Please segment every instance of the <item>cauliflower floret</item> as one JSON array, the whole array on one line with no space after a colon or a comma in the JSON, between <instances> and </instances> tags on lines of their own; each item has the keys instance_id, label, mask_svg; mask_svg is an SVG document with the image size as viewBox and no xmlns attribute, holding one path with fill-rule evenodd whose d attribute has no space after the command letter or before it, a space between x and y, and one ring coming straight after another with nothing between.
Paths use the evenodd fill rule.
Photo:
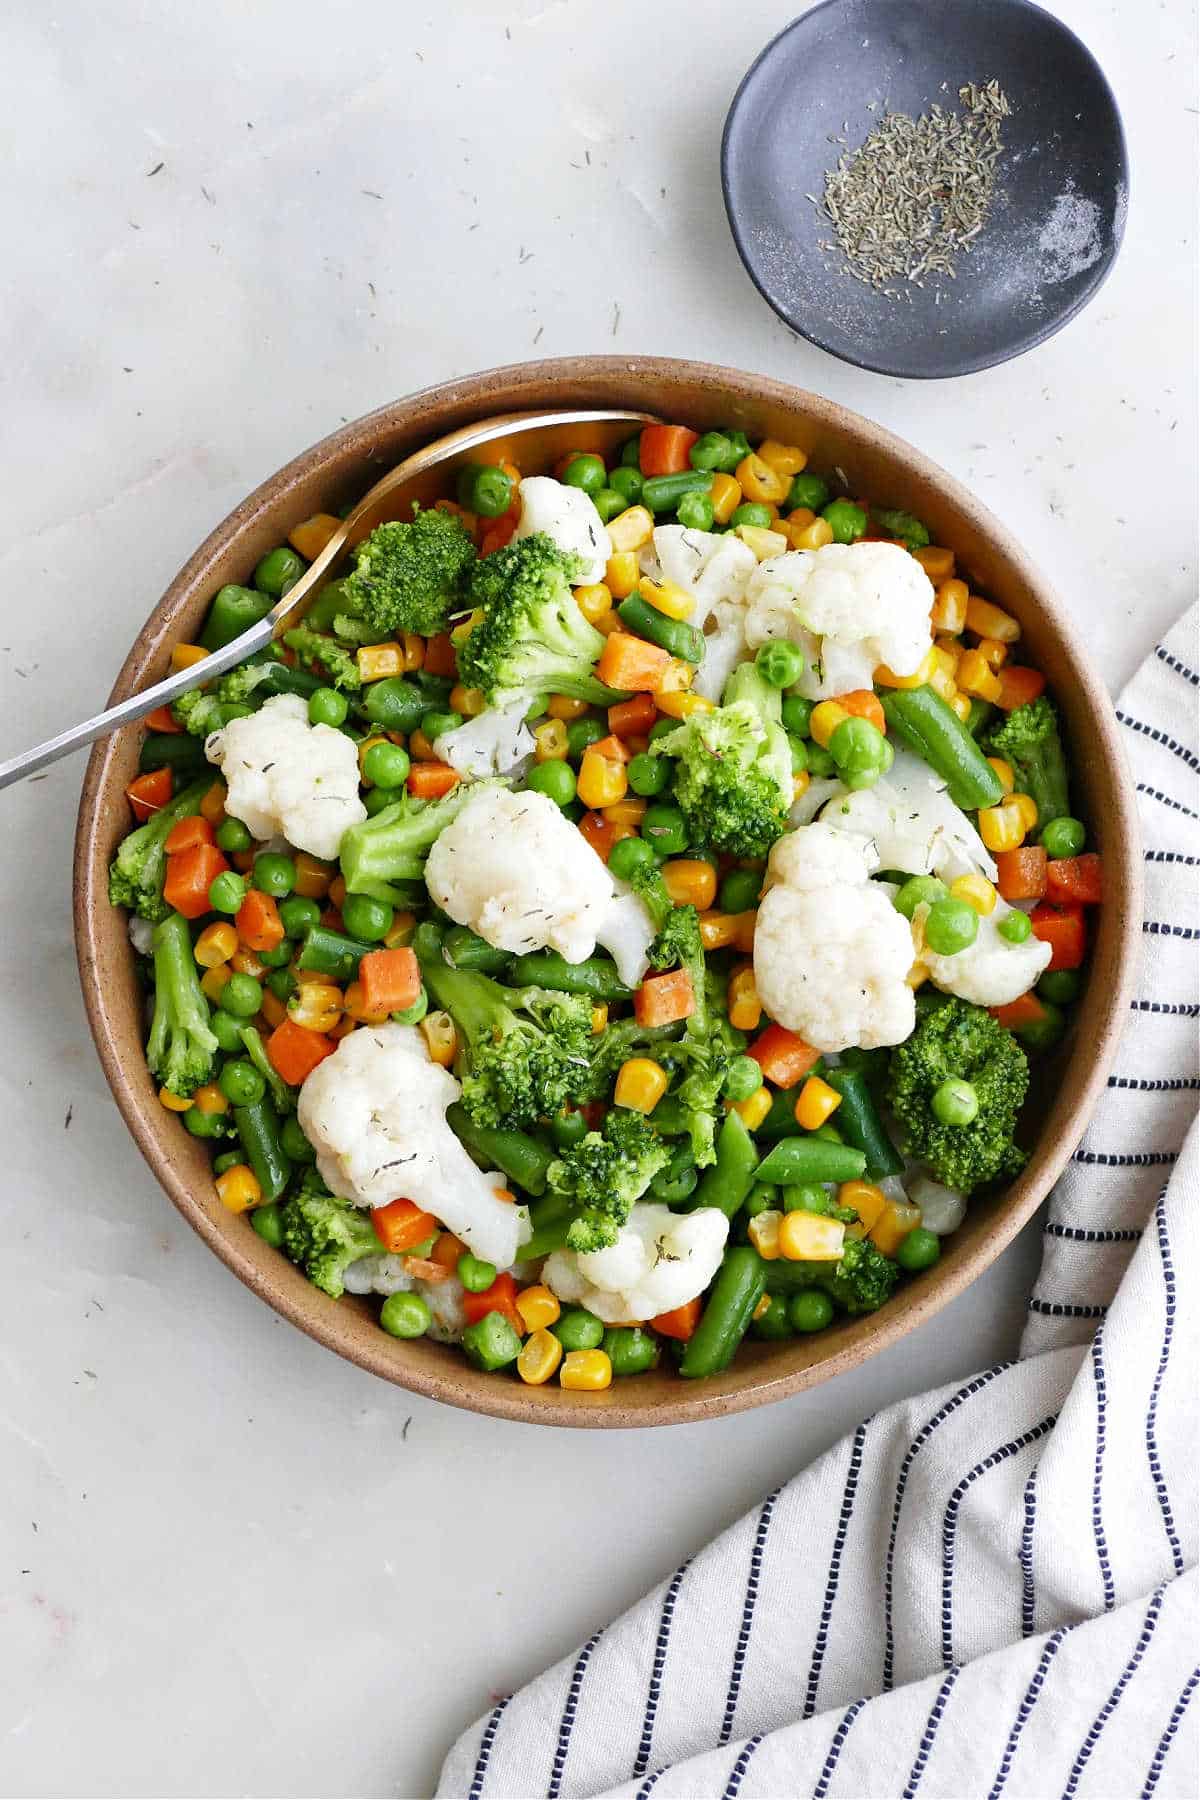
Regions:
<instances>
[{"instance_id":1,"label":"cauliflower floret","mask_svg":"<svg viewBox=\"0 0 1200 1800\"><path fill-rule=\"evenodd\" d=\"M874 668L882 662L901 675L914 674L931 644L930 612L934 589L920 564L899 545L880 542L832 544L815 551L792 551L761 563L747 585L747 643L753 649L772 639L788 638L804 649L810 663L795 689L812 699L870 685Z\"/></svg>"},{"instance_id":2,"label":"cauliflower floret","mask_svg":"<svg viewBox=\"0 0 1200 1800\"><path fill-rule=\"evenodd\" d=\"M622 882L596 932L596 941L609 952L615 962L620 980L630 987L637 987L649 965L649 951L657 934L646 907L637 895Z\"/></svg>"},{"instance_id":3,"label":"cauliflower floret","mask_svg":"<svg viewBox=\"0 0 1200 1800\"><path fill-rule=\"evenodd\" d=\"M981 873L994 883L997 867L968 817L950 798L944 781L919 758L904 749L897 751L891 770L871 789L840 793L820 812L822 821L838 830L872 840L878 853L878 866L916 874L933 873L949 882L966 873Z\"/></svg>"},{"instance_id":4,"label":"cauliflower floret","mask_svg":"<svg viewBox=\"0 0 1200 1800\"><path fill-rule=\"evenodd\" d=\"M364 1257L349 1265L344 1274L345 1292L358 1295L373 1293L385 1296L399 1292L415 1292L425 1299L430 1308L431 1321L426 1334L435 1341L451 1343L460 1341L467 1321L463 1304L464 1288L455 1275L436 1283L420 1280L408 1273L404 1255L382 1253Z\"/></svg>"},{"instance_id":5,"label":"cauliflower floret","mask_svg":"<svg viewBox=\"0 0 1200 1800\"><path fill-rule=\"evenodd\" d=\"M534 739L524 721L529 705L528 697L522 696L502 709L489 708L455 728L439 735L433 742L435 754L465 778L482 778L513 773L534 750Z\"/></svg>"},{"instance_id":6,"label":"cauliflower floret","mask_svg":"<svg viewBox=\"0 0 1200 1800\"><path fill-rule=\"evenodd\" d=\"M768 865L769 888L759 905L754 944L754 971L758 993L768 1016L825 1053L854 1046L872 1048L901 1042L911 1034L915 1021L915 996L905 980L914 959L910 929L883 889L867 879L877 860L870 843L820 824L798 828L775 844Z\"/></svg>"},{"instance_id":7,"label":"cauliflower floret","mask_svg":"<svg viewBox=\"0 0 1200 1800\"><path fill-rule=\"evenodd\" d=\"M694 596L694 606L687 622L702 630L710 615L720 606L743 606L747 583L758 566L753 551L732 533L714 533L677 525L656 526L653 535L653 552L663 579L670 580Z\"/></svg>"},{"instance_id":8,"label":"cauliflower floret","mask_svg":"<svg viewBox=\"0 0 1200 1800\"><path fill-rule=\"evenodd\" d=\"M983 1007L1001 1006L1010 1003L1033 987L1052 959L1052 946L1031 935L1019 944L1010 943L999 934L998 923L1015 909L998 896L991 914L979 917L976 939L970 946L951 955L937 955L924 943L923 924L930 908L918 905L913 920L915 938L921 943L920 959L927 966L934 984L941 990Z\"/></svg>"},{"instance_id":9,"label":"cauliflower floret","mask_svg":"<svg viewBox=\"0 0 1200 1800\"><path fill-rule=\"evenodd\" d=\"M545 533L562 552L578 556L585 566L577 578L580 585L601 582L612 551L609 535L590 496L580 489L544 476L534 476L522 480L519 487L521 514L514 536L518 539L538 533Z\"/></svg>"},{"instance_id":10,"label":"cauliflower floret","mask_svg":"<svg viewBox=\"0 0 1200 1800\"><path fill-rule=\"evenodd\" d=\"M261 840L280 834L292 846L327 861L337 859L344 831L368 817L359 793L359 774L356 745L346 734L325 724L310 725L305 699L295 695L278 695L267 700L257 712L231 721L206 739L205 756L221 768L228 787L225 809Z\"/></svg>"},{"instance_id":11,"label":"cauliflower floret","mask_svg":"<svg viewBox=\"0 0 1200 1800\"><path fill-rule=\"evenodd\" d=\"M494 947L519 954L550 946L573 963L590 957L614 896L614 883L605 866L554 802L538 792L511 793L503 788L481 788L436 840L426 866L426 885L435 902L458 923L468 926Z\"/></svg>"},{"instance_id":12,"label":"cauliflower floret","mask_svg":"<svg viewBox=\"0 0 1200 1800\"><path fill-rule=\"evenodd\" d=\"M554 1252L544 1265L543 1280L559 1298L582 1305L607 1323L647 1320L687 1303L705 1290L722 1260L730 1222L718 1208L702 1208L681 1216L660 1203L637 1203L612 1247L582 1254L564 1250Z\"/></svg>"},{"instance_id":13,"label":"cauliflower floret","mask_svg":"<svg viewBox=\"0 0 1200 1800\"><path fill-rule=\"evenodd\" d=\"M734 669L748 654L745 633L746 609L740 602L718 601L712 611L704 638L704 655L692 685L693 691L714 702L719 702L727 682Z\"/></svg>"},{"instance_id":14,"label":"cauliflower floret","mask_svg":"<svg viewBox=\"0 0 1200 1800\"><path fill-rule=\"evenodd\" d=\"M479 1171L444 1119L446 1108L460 1096L460 1084L449 1072L430 1060L423 1036L416 1028L390 1023L353 1032L304 1080L298 1103L298 1121L317 1152L317 1166L330 1192L359 1206L378 1208L403 1195L435 1216L481 1258L507 1269L530 1234L527 1208L500 1199L504 1177Z\"/></svg>"}]
</instances>

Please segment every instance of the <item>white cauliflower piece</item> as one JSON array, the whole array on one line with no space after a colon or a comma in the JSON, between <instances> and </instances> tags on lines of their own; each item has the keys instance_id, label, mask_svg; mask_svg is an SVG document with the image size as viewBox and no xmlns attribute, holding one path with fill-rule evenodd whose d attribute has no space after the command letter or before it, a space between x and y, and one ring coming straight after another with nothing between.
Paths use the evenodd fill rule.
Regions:
<instances>
[{"instance_id":1,"label":"white cauliflower piece","mask_svg":"<svg viewBox=\"0 0 1200 1800\"><path fill-rule=\"evenodd\" d=\"M513 773L534 750L534 739L524 720L529 708L528 696L521 696L503 708L489 708L455 728L439 735L432 743L436 755L465 778L478 779Z\"/></svg>"},{"instance_id":2,"label":"white cauliflower piece","mask_svg":"<svg viewBox=\"0 0 1200 1800\"><path fill-rule=\"evenodd\" d=\"M903 1042L915 1025L915 999L905 979L915 958L909 924L893 907L886 891L867 879L876 859L870 843L817 823L789 833L774 846L768 864L769 887L759 906L754 944L754 968L757 991L768 1016L825 1053L856 1046L871 1048Z\"/></svg>"},{"instance_id":3,"label":"white cauliflower piece","mask_svg":"<svg viewBox=\"0 0 1200 1800\"><path fill-rule=\"evenodd\" d=\"M828 801L849 791L839 779L831 776L813 778L800 796L793 803L788 815L788 822L792 828L811 824Z\"/></svg>"},{"instance_id":4,"label":"white cauliflower piece","mask_svg":"<svg viewBox=\"0 0 1200 1800\"><path fill-rule=\"evenodd\" d=\"M714 702L719 702L727 682L734 669L748 654L745 633L746 608L738 602L718 601L712 611L704 638L704 655L692 684L692 691Z\"/></svg>"},{"instance_id":5,"label":"white cauliflower piece","mask_svg":"<svg viewBox=\"0 0 1200 1800\"><path fill-rule=\"evenodd\" d=\"M130 913L128 923L128 936L133 949L142 956L151 956L153 948L154 924L135 913Z\"/></svg>"},{"instance_id":6,"label":"white cauliflower piece","mask_svg":"<svg viewBox=\"0 0 1200 1800\"><path fill-rule=\"evenodd\" d=\"M1015 909L998 896L992 913L979 917L976 939L969 947L951 955L938 955L924 943L923 924L930 908L919 905L914 914L914 935L921 945L920 959L929 968L931 979L939 989L985 1008L1008 1004L1032 988L1052 959L1052 946L1031 935L1021 943L1011 944L999 934L998 923Z\"/></svg>"},{"instance_id":7,"label":"white cauliflower piece","mask_svg":"<svg viewBox=\"0 0 1200 1800\"><path fill-rule=\"evenodd\" d=\"M878 866L916 874L933 874L949 882L966 873L980 873L995 882L996 865L967 815L950 799L945 782L916 755L900 748L887 775L869 789L840 793L821 810L821 821L839 830L872 840L878 853Z\"/></svg>"},{"instance_id":8,"label":"white cauliflower piece","mask_svg":"<svg viewBox=\"0 0 1200 1800\"><path fill-rule=\"evenodd\" d=\"M937 1182L928 1174L918 1173L909 1185L909 1197L921 1210L921 1224L939 1237L949 1235L958 1229L966 1215L968 1202L964 1194Z\"/></svg>"},{"instance_id":9,"label":"white cauliflower piece","mask_svg":"<svg viewBox=\"0 0 1200 1800\"><path fill-rule=\"evenodd\" d=\"M552 947L573 963L590 957L614 896L614 883L603 863L554 802L538 792L512 793L502 788L480 788L438 837L426 863L426 885L435 902L459 924L466 925L493 946L516 954Z\"/></svg>"},{"instance_id":10,"label":"white cauliflower piece","mask_svg":"<svg viewBox=\"0 0 1200 1800\"><path fill-rule=\"evenodd\" d=\"M356 745L345 733L324 724L310 725L305 699L295 695L277 695L249 716L232 720L205 740L205 757L220 767L229 789L224 807L260 840L280 835L292 846L325 860L337 859L344 831L368 817L359 793L359 774Z\"/></svg>"},{"instance_id":11,"label":"white cauliflower piece","mask_svg":"<svg viewBox=\"0 0 1200 1800\"><path fill-rule=\"evenodd\" d=\"M653 534L653 550L662 578L673 582L693 596L695 604L687 622L701 630L718 606L743 606L747 584L758 565L752 550L733 533L713 533L675 524L656 527Z\"/></svg>"},{"instance_id":12,"label":"white cauliflower piece","mask_svg":"<svg viewBox=\"0 0 1200 1800\"><path fill-rule=\"evenodd\" d=\"M474 1254L503 1268L510 1266L530 1234L528 1209L500 1199L504 1177L479 1171L444 1119L446 1108L460 1096L460 1084L449 1072L430 1060L423 1036L416 1028L390 1023L353 1032L303 1082L298 1103L298 1121L317 1153L317 1166L331 1193L359 1206L377 1208L403 1196L429 1212L465 1242Z\"/></svg>"},{"instance_id":13,"label":"white cauliflower piece","mask_svg":"<svg viewBox=\"0 0 1200 1800\"><path fill-rule=\"evenodd\" d=\"M387 1253L365 1256L349 1265L344 1274L345 1292L360 1295L372 1293L385 1296L399 1292L414 1292L422 1296L430 1307L431 1321L426 1334L435 1341L451 1343L460 1341L466 1324L462 1285L454 1275L435 1283L413 1277L405 1268L406 1256Z\"/></svg>"},{"instance_id":14,"label":"white cauliflower piece","mask_svg":"<svg viewBox=\"0 0 1200 1800\"><path fill-rule=\"evenodd\" d=\"M601 582L612 551L609 535L590 496L580 489L545 476L523 478L519 486L521 513L514 537L518 539L544 532L562 552L577 555L585 566L577 578L580 585Z\"/></svg>"},{"instance_id":15,"label":"white cauliflower piece","mask_svg":"<svg viewBox=\"0 0 1200 1800\"><path fill-rule=\"evenodd\" d=\"M882 662L903 676L916 672L932 641L929 613L933 603L933 588L921 565L899 545L877 542L831 544L815 551L791 551L761 563L747 585L747 641L752 650L773 639L788 638L804 649L810 665L795 687L811 699L871 684L872 670Z\"/></svg>"},{"instance_id":16,"label":"white cauliflower piece","mask_svg":"<svg viewBox=\"0 0 1200 1800\"><path fill-rule=\"evenodd\" d=\"M657 934L646 907L637 895L621 882L617 892L596 933L597 942L610 953L615 963L619 977L628 987L637 987L649 965L649 951Z\"/></svg>"},{"instance_id":17,"label":"white cauliflower piece","mask_svg":"<svg viewBox=\"0 0 1200 1800\"><path fill-rule=\"evenodd\" d=\"M560 1299L582 1305L607 1323L647 1320L687 1303L705 1290L722 1260L730 1222L718 1208L702 1208L682 1216L660 1203L637 1203L613 1246L589 1253L558 1250L547 1259L542 1279Z\"/></svg>"}]
</instances>

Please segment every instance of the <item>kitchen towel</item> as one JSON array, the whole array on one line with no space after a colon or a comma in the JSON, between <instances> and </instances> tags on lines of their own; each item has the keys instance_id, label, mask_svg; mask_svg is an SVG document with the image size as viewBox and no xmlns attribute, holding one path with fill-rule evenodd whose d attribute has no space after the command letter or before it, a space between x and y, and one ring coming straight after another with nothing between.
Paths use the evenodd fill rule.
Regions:
<instances>
[{"instance_id":1,"label":"kitchen towel","mask_svg":"<svg viewBox=\"0 0 1200 1800\"><path fill-rule=\"evenodd\" d=\"M1146 885L1142 964L1128 1025L1106 1094L1048 1205L1044 1255L1018 1360L877 1414L679 1569L646 1598L465 1733L446 1760L437 1795L472 1800L603 1796L608 1800L741 1800L1050 1797L1194 1796L1197 1791L1197 1303L1200 1296L1200 1128L1197 1124L1197 868L1200 864L1197 615L1193 610L1147 660L1117 705L1142 812Z\"/></svg>"}]
</instances>

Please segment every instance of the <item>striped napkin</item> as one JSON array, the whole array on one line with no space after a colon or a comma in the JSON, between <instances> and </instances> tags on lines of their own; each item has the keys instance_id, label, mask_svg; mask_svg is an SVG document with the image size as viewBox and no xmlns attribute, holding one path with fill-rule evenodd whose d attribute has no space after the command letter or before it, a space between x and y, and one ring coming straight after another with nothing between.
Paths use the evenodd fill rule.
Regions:
<instances>
[{"instance_id":1,"label":"striped napkin","mask_svg":"<svg viewBox=\"0 0 1200 1800\"><path fill-rule=\"evenodd\" d=\"M1044 1255L1018 1360L882 1412L775 1493L624 1615L465 1733L445 1762L437 1795L484 1800L580 1796L665 1800L869 1797L1194 1796L1197 1791L1197 1301L1200 1296L1200 1127L1197 1123L1197 866L1200 855L1197 736L1197 615L1193 610L1155 651L1121 697L1118 710L1139 796L1147 862L1143 961L1131 1017L1106 1095L1049 1204Z\"/></svg>"}]
</instances>

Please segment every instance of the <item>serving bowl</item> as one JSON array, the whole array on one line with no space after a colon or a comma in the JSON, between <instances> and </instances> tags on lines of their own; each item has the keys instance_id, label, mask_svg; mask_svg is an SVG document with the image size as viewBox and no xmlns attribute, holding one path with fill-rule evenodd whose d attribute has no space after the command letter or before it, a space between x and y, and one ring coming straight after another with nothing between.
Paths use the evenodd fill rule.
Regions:
<instances>
[{"instance_id":1,"label":"serving bowl","mask_svg":"<svg viewBox=\"0 0 1200 1800\"><path fill-rule=\"evenodd\" d=\"M1053 592L1012 536L955 480L898 437L830 401L773 380L713 365L661 358L581 357L515 365L444 383L396 401L336 431L269 478L221 523L187 562L154 609L121 668L112 697L120 700L166 672L173 643L194 638L211 595L224 583L240 581L299 520L354 500L396 461L423 443L487 415L536 409L621 406L706 429L725 425L800 445L814 468L838 470L849 487L920 515L977 586L1020 620L1031 662L1043 670L1064 718L1081 812L1106 863L1106 896L1095 931L1088 982L1071 1034L1035 1081L1021 1136L1031 1154L1021 1177L1001 1191L975 1200L934 1270L909 1280L883 1309L869 1317L841 1321L814 1338L745 1345L729 1370L704 1382L686 1383L670 1367L622 1380L598 1395L525 1385L471 1368L458 1350L426 1340L401 1341L384 1334L368 1300L328 1299L216 1197L207 1150L160 1104L143 1056L143 1010L124 915L107 902L107 866L130 821L123 791L136 772L141 731L128 729L94 748L84 778L75 845L73 916L84 1001L104 1072L133 1137L171 1201L233 1273L280 1314L341 1356L403 1387L465 1409L522 1421L567 1426L647 1427L710 1418L783 1398L844 1371L890 1345L933 1315L993 1262L1045 1197L1077 1143L1108 1072L1127 1010L1140 928L1140 860L1135 804L1109 699Z\"/></svg>"}]
</instances>

